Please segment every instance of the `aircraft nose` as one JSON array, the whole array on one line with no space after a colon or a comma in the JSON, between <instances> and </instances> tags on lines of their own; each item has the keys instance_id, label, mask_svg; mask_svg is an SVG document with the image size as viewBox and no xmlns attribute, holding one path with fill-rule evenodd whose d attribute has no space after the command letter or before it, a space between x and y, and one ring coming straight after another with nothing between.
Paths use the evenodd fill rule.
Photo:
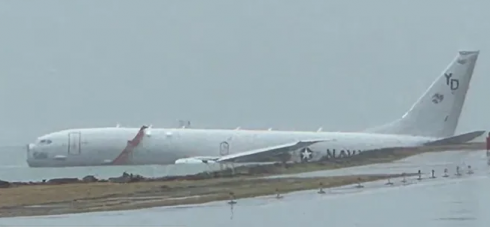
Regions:
<instances>
[{"instance_id":1,"label":"aircraft nose","mask_svg":"<svg viewBox=\"0 0 490 227\"><path fill-rule=\"evenodd\" d=\"M31 153L35 147L35 144L30 143L26 145L27 156L28 158L31 157Z\"/></svg>"},{"instance_id":2,"label":"aircraft nose","mask_svg":"<svg viewBox=\"0 0 490 227\"><path fill-rule=\"evenodd\" d=\"M29 167L41 167L43 163L47 157L46 154L42 153L39 153L39 149L38 148L35 144L30 143L26 145L27 157L26 161Z\"/></svg>"},{"instance_id":3,"label":"aircraft nose","mask_svg":"<svg viewBox=\"0 0 490 227\"><path fill-rule=\"evenodd\" d=\"M27 149L27 151L33 151L35 149L36 145L32 143L30 143L26 145Z\"/></svg>"}]
</instances>

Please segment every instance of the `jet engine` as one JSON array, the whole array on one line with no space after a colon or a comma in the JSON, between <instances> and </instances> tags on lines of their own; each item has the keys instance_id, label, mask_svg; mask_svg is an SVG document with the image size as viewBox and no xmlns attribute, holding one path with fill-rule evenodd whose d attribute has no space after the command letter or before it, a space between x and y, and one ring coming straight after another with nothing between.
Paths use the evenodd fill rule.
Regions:
<instances>
[{"instance_id":1,"label":"jet engine","mask_svg":"<svg viewBox=\"0 0 490 227\"><path fill-rule=\"evenodd\" d=\"M194 157L192 158L185 158L179 159L175 161L175 164L208 164L215 163L215 160L207 159L203 159Z\"/></svg>"}]
</instances>

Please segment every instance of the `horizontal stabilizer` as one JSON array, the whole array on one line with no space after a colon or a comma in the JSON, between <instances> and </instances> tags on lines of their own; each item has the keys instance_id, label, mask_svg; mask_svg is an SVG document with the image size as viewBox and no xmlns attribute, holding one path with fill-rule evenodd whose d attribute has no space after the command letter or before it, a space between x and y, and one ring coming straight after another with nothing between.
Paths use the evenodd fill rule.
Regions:
<instances>
[{"instance_id":1,"label":"horizontal stabilizer","mask_svg":"<svg viewBox=\"0 0 490 227\"><path fill-rule=\"evenodd\" d=\"M429 146L432 145L442 145L459 144L468 142L484 134L486 132L484 131L474 131L472 132L466 133L438 140L426 143L425 145Z\"/></svg>"}]
</instances>

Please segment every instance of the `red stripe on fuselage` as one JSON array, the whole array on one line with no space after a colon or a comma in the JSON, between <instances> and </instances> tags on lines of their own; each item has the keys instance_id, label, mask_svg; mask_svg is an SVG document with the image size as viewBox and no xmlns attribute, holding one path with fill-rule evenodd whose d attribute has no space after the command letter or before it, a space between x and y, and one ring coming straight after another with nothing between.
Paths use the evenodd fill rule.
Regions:
<instances>
[{"instance_id":1,"label":"red stripe on fuselage","mask_svg":"<svg viewBox=\"0 0 490 227\"><path fill-rule=\"evenodd\" d=\"M127 145L117 158L112 161L113 166L114 165L122 165L127 164L128 160L128 158L133 152L135 147L139 145L143 138L145 133L145 129L149 128L146 126L142 126L135 137L131 140L127 142Z\"/></svg>"}]
</instances>

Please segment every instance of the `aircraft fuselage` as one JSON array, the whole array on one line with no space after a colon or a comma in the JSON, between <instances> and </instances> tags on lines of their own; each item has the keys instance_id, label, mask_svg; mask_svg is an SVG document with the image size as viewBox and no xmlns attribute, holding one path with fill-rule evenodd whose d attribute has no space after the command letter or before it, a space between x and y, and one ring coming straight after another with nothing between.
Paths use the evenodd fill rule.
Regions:
<instances>
[{"instance_id":1,"label":"aircraft fuselage","mask_svg":"<svg viewBox=\"0 0 490 227\"><path fill-rule=\"evenodd\" d=\"M159 129L155 128L147 130L141 141L134 149L123 164L131 165L152 164L174 164L176 160L189 157L202 156L220 156L307 139L325 139L330 141L317 143L308 147L308 156L297 154L297 158L312 161L318 160L322 157L339 158L355 155L365 151L381 148L392 147L420 146L433 138L395 135L336 132L313 132L279 131L229 130L197 129ZM29 145L27 162L32 167L90 166L97 165L109 165L129 145L128 141L133 139L138 132L138 128L116 128L73 129L56 132L40 137L36 143Z\"/></svg>"}]
</instances>

